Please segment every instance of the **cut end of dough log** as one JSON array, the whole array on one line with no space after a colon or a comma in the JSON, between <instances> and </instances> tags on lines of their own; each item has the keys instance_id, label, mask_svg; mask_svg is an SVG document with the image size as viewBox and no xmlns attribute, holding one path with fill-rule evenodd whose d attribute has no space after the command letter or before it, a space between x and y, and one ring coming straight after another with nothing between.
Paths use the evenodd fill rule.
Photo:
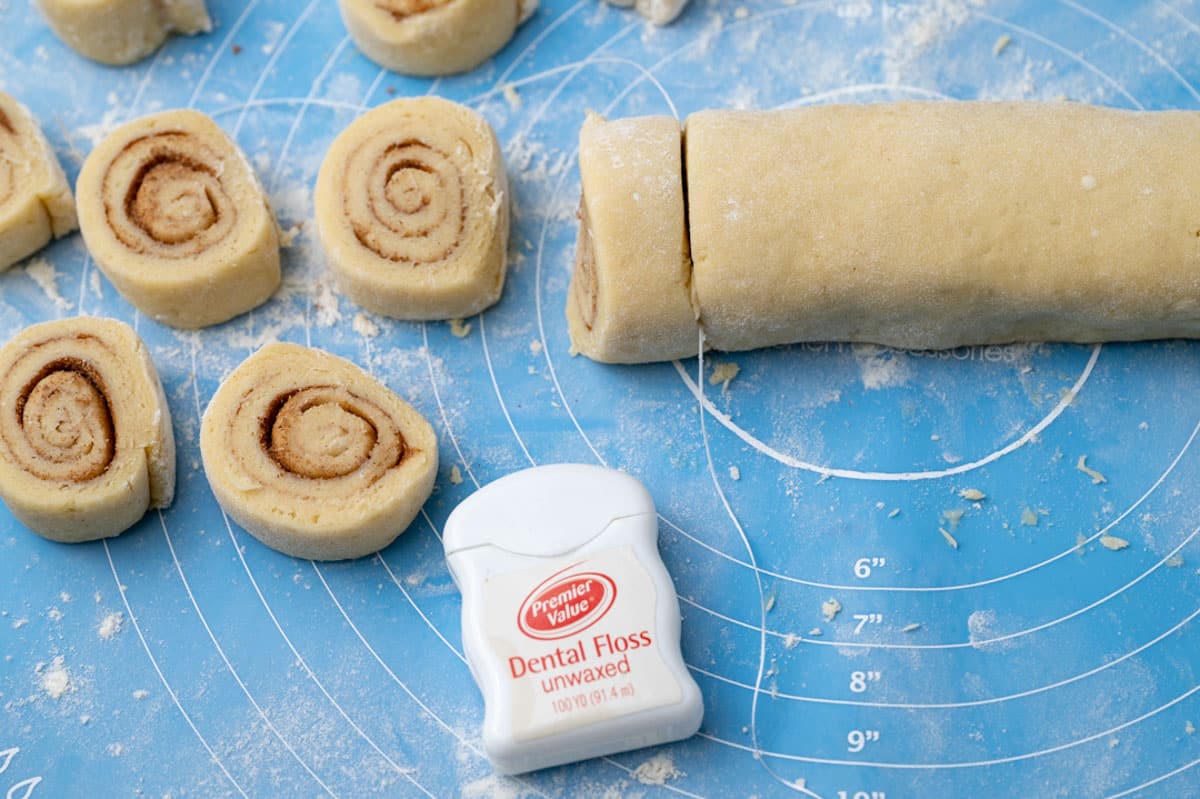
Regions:
<instances>
[{"instance_id":1,"label":"cut end of dough log","mask_svg":"<svg viewBox=\"0 0 1200 799\"><path fill-rule=\"evenodd\" d=\"M62 237L77 228L74 200L62 169L51 147L29 111L9 95L0 91L0 272L38 251L54 238Z\"/></svg>"},{"instance_id":2,"label":"cut end of dough log","mask_svg":"<svg viewBox=\"0 0 1200 799\"><path fill-rule=\"evenodd\" d=\"M120 322L85 317L35 325L20 333L0 351L0 496L19 520L43 537L60 542L79 542L116 536L137 522L150 509L170 506L175 487L175 449L169 409L156 371L143 343L132 329Z\"/></svg>"},{"instance_id":3,"label":"cut end of dough log","mask_svg":"<svg viewBox=\"0 0 1200 799\"><path fill-rule=\"evenodd\" d=\"M567 303L568 324L573 348L595 360L612 363L636 363L694 356L698 351L698 326L691 296L691 267L686 226L680 127L671 117L649 117L610 121L592 113L584 123L580 137L580 164L582 187L576 260Z\"/></svg>"},{"instance_id":4,"label":"cut end of dough log","mask_svg":"<svg viewBox=\"0 0 1200 799\"><path fill-rule=\"evenodd\" d=\"M197 111L180 110L151 115L122 126L107 137L85 160L78 182L78 208L82 235L96 263L126 299L157 321L180 328L197 328L222 323L263 303L274 293L281 280L278 230L261 185L242 152L209 117Z\"/></svg>"},{"instance_id":5,"label":"cut end of dough log","mask_svg":"<svg viewBox=\"0 0 1200 799\"><path fill-rule=\"evenodd\" d=\"M337 136L321 167L314 196L319 241L343 292L360 306L386 317L415 320L437 320L469 317L498 302L504 287L510 219L508 184L499 144L487 120L469 108L438 98L398 99L368 112Z\"/></svg>"},{"instance_id":6,"label":"cut end of dough log","mask_svg":"<svg viewBox=\"0 0 1200 799\"><path fill-rule=\"evenodd\" d=\"M519 24L531 14L537 3L528 0L338 0L343 22L359 49L370 59L381 66L403 74L418 76L443 76L472 70L495 54L511 40Z\"/></svg>"},{"instance_id":7,"label":"cut end of dough log","mask_svg":"<svg viewBox=\"0 0 1200 799\"><path fill-rule=\"evenodd\" d=\"M204 466L214 494L226 513L267 546L298 558L338 560L362 557L383 549L407 528L431 493L439 464L436 438L432 428L418 412L354 364L320 351L289 344L270 344L240 365L220 387L203 417L200 445Z\"/></svg>"},{"instance_id":8,"label":"cut end of dough log","mask_svg":"<svg viewBox=\"0 0 1200 799\"><path fill-rule=\"evenodd\" d=\"M188 35L211 31L212 24L203 0L37 0L40 9L55 34L75 51L89 59L109 65L127 65L143 59L158 49L171 33Z\"/></svg>"}]
</instances>

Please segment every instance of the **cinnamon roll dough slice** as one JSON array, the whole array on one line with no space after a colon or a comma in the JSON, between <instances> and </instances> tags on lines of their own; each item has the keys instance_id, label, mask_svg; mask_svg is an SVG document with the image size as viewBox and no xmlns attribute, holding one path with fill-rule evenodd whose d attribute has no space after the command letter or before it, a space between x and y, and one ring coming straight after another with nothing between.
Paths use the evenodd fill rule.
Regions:
<instances>
[{"instance_id":1,"label":"cinnamon roll dough slice","mask_svg":"<svg viewBox=\"0 0 1200 799\"><path fill-rule=\"evenodd\" d=\"M0 272L42 248L53 238L62 237L77 228L75 205L64 173L48 142L29 111L9 95L0 91Z\"/></svg>"},{"instance_id":2,"label":"cinnamon roll dough slice","mask_svg":"<svg viewBox=\"0 0 1200 799\"><path fill-rule=\"evenodd\" d=\"M77 185L77 201L81 231L92 257L121 294L144 313L165 324L182 328L199 328L224 322L263 303L274 293L281 280L278 230L261 184L238 146L206 115L189 109L153 114L123 125L106 138L85 160Z\"/></svg>"},{"instance_id":3,"label":"cinnamon roll dough slice","mask_svg":"<svg viewBox=\"0 0 1200 799\"><path fill-rule=\"evenodd\" d=\"M175 488L175 448L170 414L157 372L142 341L132 329L118 321L84 317L39 324L22 331L0 351L0 497L16 517L30 529L51 540L72 543L116 536L132 526L150 509L170 506Z\"/></svg>"},{"instance_id":4,"label":"cinnamon roll dough slice","mask_svg":"<svg viewBox=\"0 0 1200 799\"><path fill-rule=\"evenodd\" d=\"M498 302L503 289L510 219L507 179L497 138L485 119L470 109L437 97L395 100L366 113L337 137L322 164L314 195L318 236L329 264L345 294L365 309L393 318L419 320L466 318Z\"/></svg>"},{"instance_id":5,"label":"cinnamon roll dough slice","mask_svg":"<svg viewBox=\"0 0 1200 799\"><path fill-rule=\"evenodd\" d=\"M92 60L111 65L124 65L138 61L158 49L171 33L190 35L210 31L212 26L203 0L36 0L39 7L56 35L75 51Z\"/></svg>"},{"instance_id":6,"label":"cinnamon roll dough slice","mask_svg":"<svg viewBox=\"0 0 1200 799\"><path fill-rule=\"evenodd\" d=\"M279 343L268 345L239 366L220 387L203 417L200 445L205 470L217 500L230 516L267 546L296 557L321 560L360 558L386 547L407 528L432 491L438 464L437 442L430 424L414 409L353 363L314 349Z\"/></svg>"},{"instance_id":7,"label":"cinnamon roll dough slice","mask_svg":"<svg viewBox=\"0 0 1200 799\"><path fill-rule=\"evenodd\" d=\"M408 75L428 76L448 75L473 69L504 47L512 38L518 26L530 16L537 7L537 0L338 0L345 26L358 47L367 57L383 67Z\"/></svg>"},{"instance_id":8,"label":"cinnamon roll dough slice","mask_svg":"<svg viewBox=\"0 0 1200 799\"><path fill-rule=\"evenodd\" d=\"M579 157L582 185L577 255L567 302L568 327L574 349L595 360L612 363L636 363L694 356L698 351L698 328L691 296L691 266L685 213L680 125L672 117L647 117L610 121L591 113L581 129Z\"/></svg>"}]
</instances>

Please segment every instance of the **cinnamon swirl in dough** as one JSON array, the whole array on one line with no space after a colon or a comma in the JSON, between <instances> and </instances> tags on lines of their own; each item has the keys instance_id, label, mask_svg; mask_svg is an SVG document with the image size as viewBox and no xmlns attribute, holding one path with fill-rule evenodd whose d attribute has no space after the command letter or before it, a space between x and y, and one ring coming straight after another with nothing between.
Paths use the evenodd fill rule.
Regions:
<instances>
[{"instance_id":1,"label":"cinnamon swirl in dough","mask_svg":"<svg viewBox=\"0 0 1200 799\"><path fill-rule=\"evenodd\" d=\"M85 160L77 185L77 202L81 232L95 262L123 296L144 313L165 324L183 328L199 328L224 322L263 303L273 294L281 279L278 230L262 187L241 151L208 116L194 110L176 110L150 115L124 125L108 136Z\"/></svg>"},{"instance_id":2,"label":"cinnamon swirl in dough","mask_svg":"<svg viewBox=\"0 0 1200 799\"><path fill-rule=\"evenodd\" d=\"M75 50L89 59L110 65L125 65L139 60L158 49L172 32L187 35L210 31L212 26L203 0L36 0L43 14L58 37Z\"/></svg>"},{"instance_id":3,"label":"cinnamon swirl in dough","mask_svg":"<svg viewBox=\"0 0 1200 799\"><path fill-rule=\"evenodd\" d=\"M508 186L499 144L486 119L468 108L436 97L395 100L372 110L351 124L333 143L321 167L314 196L318 236L330 266L343 292L357 304L375 313L399 319L428 320L462 318L482 311L500 299L505 277L509 222Z\"/></svg>"},{"instance_id":4,"label":"cinnamon swirl in dough","mask_svg":"<svg viewBox=\"0 0 1200 799\"><path fill-rule=\"evenodd\" d=\"M75 205L64 173L51 147L29 111L9 95L0 91L0 272L42 248L53 238L62 237L77 228Z\"/></svg>"},{"instance_id":5,"label":"cinnamon swirl in dough","mask_svg":"<svg viewBox=\"0 0 1200 799\"><path fill-rule=\"evenodd\" d=\"M0 350L0 497L21 522L46 538L62 542L81 542L118 535L138 521L150 509L170 506L175 487L175 448L170 414L158 376L143 343L132 329L118 321L83 317L39 324L26 329Z\"/></svg>"},{"instance_id":6,"label":"cinnamon swirl in dough","mask_svg":"<svg viewBox=\"0 0 1200 799\"><path fill-rule=\"evenodd\" d=\"M419 76L447 75L471 70L499 51L513 36L517 28L537 8L537 0L338 0L344 25L361 51L377 64L400 73Z\"/></svg>"},{"instance_id":7,"label":"cinnamon swirl in dough","mask_svg":"<svg viewBox=\"0 0 1200 799\"><path fill-rule=\"evenodd\" d=\"M438 464L437 442L431 426L416 410L354 364L323 352L291 344L269 344L238 367L220 387L203 416L200 444L204 467L215 496L228 515L266 545L295 557L333 561L361 557L386 547L407 528L432 491Z\"/></svg>"}]
</instances>

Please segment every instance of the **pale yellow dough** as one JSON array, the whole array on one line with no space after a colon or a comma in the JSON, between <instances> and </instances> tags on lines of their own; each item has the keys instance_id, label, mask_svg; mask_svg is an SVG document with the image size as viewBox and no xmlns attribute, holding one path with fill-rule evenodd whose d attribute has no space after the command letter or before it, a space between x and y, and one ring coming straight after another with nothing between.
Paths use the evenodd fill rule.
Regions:
<instances>
[{"instance_id":1,"label":"pale yellow dough","mask_svg":"<svg viewBox=\"0 0 1200 799\"><path fill-rule=\"evenodd\" d=\"M688 251L679 122L672 117L648 117L611 121L590 113L581 130L579 155L582 184L579 237L575 269L568 295L567 313L573 348L593 359L613 363L631 363L687 357L698 353L698 332L690 292L691 264Z\"/></svg>"},{"instance_id":2,"label":"pale yellow dough","mask_svg":"<svg viewBox=\"0 0 1200 799\"><path fill-rule=\"evenodd\" d=\"M0 91L0 272L42 248L52 239L64 236L77 228L74 200L62 169L51 147L29 111L9 95Z\"/></svg>"},{"instance_id":3,"label":"pale yellow dough","mask_svg":"<svg viewBox=\"0 0 1200 799\"><path fill-rule=\"evenodd\" d=\"M16 518L34 531L51 540L72 543L117 536L141 519L148 509L169 507L175 488L175 447L170 413L157 372L142 341L128 325L112 320L82 317L34 325L19 333L0 352L0 496Z\"/></svg>"},{"instance_id":4,"label":"pale yellow dough","mask_svg":"<svg viewBox=\"0 0 1200 799\"><path fill-rule=\"evenodd\" d=\"M815 107L775 112L706 111L687 119L685 154L693 300L709 346L723 350L741 350L794 342L835 340L924 349L1019 341L1087 342L1200 336L1200 162L1185 155L1200 137L1200 114L1192 112L1131 112L1070 104L950 102ZM638 331L647 341L676 325L648 320ZM634 232L613 230L609 247L640 240ZM662 354L648 347L628 360L661 361ZM676 227L673 214L659 216L663 230Z\"/></svg>"},{"instance_id":5,"label":"pale yellow dough","mask_svg":"<svg viewBox=\"0 0 1200 799\"><path fill-rule=\"evenodd\" d=\"M188 35L211 31L212 25L203 0L37 0L38 5L53 30L65 43L85 57L105 64L122 65L133 63L156 51L172 32Z\"/></svg>"},{"instance_id":6,"label":"pale yellow dough","mask_svg":"<svg viewBox=\"0 0 1200 799\"><path fill-rule=\"evenodd\" d=\"M296 557L321 560L360 558L386 547L409 526L432 491L438 467L437 440L429 423L413 408L354 364L323 352L291 344L269 344L238 367L220 387L203 416L200 445L205 471L217 500L228 515L267 546Z\"/></svg>"},{"instance_id":7,"label":"pale yellow dough","mask_svg":"<svg viewBox=\"0 0 1200 799\"><path fill-rule=\"evenodd\" d=\"M518 26L536 10L537 0L338 0L343 22L359 49L369 58L384 67L400 73L421 76L447 75L471 70L492 56L511 40Z\"/></svg>"},{"instance_id":8,"label":"pale yellow dough","mask_svg":"<svg viewBox=\"0 0 1200 799\"><path fill-rule=\"evenodd\" d=\"M423 320L465 318L498 302L504 286L510 219L508 187L500 146L490 125L478 113L450 101L429 97L393 101L368 112L343 131L332 144L320 169L314 196L318 236L328 263L344 293L361 307L392 318Z\"/></svg>"},{"instance_id":9,"label":"pale yellow dough","mask_svg":"<svg viewBox=\"0 0 1200 799\"><path fill-rule=\"evenodd\" d=\"M108 136L86 159L76 187L80 229L93 259L124 297L144 313L162 323L181 328L199 328L224 322L265 302L275 291L281 280L278 229L261 184L238 146L205 114L182 109L151 115L124 125Z\"/></svg>"}]
</instances>

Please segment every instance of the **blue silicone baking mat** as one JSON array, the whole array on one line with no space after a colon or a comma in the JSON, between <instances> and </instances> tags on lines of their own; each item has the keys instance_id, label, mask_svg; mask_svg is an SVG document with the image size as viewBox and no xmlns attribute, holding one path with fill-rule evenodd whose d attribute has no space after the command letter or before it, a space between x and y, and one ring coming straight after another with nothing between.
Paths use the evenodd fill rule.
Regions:
<instances>
[{"instance_id":1,"label":"blue silicone baking mat","mask_svg":"<svg viewBox=\"0 0 1200 799\"><path fill-rule=\"evenodd\" d=\"M1200 108L1200 3L1189 0L826 0L696 0L675 26L661 30L595 0L547 0L503 53L470 75L430 82L384 73L357 53L331 0L213 0L211 35L170 41L155 57L121 70L89 64L58 43L26 0L0 1L0 84L38 115L73 180L86 153L113 125L154 110L190 105L210 113L247 151L294 241L285 252L285 286L267 305L223 327L184 334L145 320L103 279L75 235L0 277L0 338L36 321L78 314L109 315L136 325L161 369L180 445L178 501L113 541L60 546L31 535L0 508L0 797L814 797L840 799L931 797L1200 797L1200 488L1200 345L1176 342L1102 346L1004 346L921 354L843 345L798 346L641 367L607 367L570 355L563 308L573 251L578 182L574 143L585 109L619 116L704 109L945 98L1076 100L1143 109ZM451 509L478 486L533 463L606 463L643 479L661 510L661 548L680 592L685 658L701 686L708 713L692 740L507 780L493 776L480 750L482 703L462 657L458 596L443 562L439 534ZM271 339L314 344L360 363L417 406L438 429L443 465L433 498L409 531L379 556L334 565L295 560L270 551L223 517L205 481L197 449L198 417L226 373ZM311 234L312 188L325 148L356 115L393 97L430 93L469 104L489 117L503 142L516 200L510 277L502 303L463 325L400 323L362 313L334 289Z\"/></svg>"}]
</instances>

